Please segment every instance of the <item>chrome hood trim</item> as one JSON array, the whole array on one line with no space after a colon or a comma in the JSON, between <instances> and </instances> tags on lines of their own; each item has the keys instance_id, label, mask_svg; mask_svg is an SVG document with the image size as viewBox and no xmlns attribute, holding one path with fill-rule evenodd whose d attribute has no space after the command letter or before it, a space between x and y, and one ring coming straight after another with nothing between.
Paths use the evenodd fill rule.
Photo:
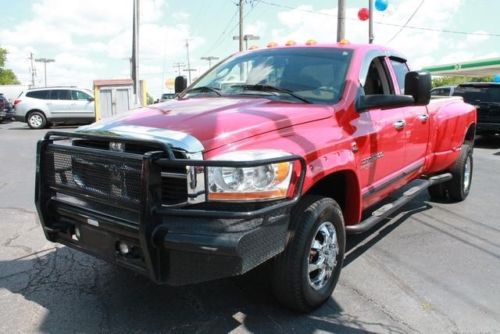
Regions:
<instances>
[{"instance_id":1,"label":"chrome hood trim","mask_svg":"<svg viewBox=\"0 0 500 334\"><path fill-rule=\"evenodd\" d=\"M200 141L192 135L179 131L142 126L110 124L106 122L100 122L89 125L80 127L75 131L78 133L91 134L97 136L110 137L118 137L130 139L137 139L158 141L170 145L174 148L183 150L190 155L201 156L200 153L204 151L204 147Z\"/></svg>"}]
</instances>

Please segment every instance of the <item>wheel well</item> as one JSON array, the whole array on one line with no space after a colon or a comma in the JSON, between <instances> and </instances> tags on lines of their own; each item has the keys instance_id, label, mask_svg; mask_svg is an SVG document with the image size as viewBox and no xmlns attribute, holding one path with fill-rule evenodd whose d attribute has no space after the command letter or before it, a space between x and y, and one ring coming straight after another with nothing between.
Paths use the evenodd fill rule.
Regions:
<instances>
[{"instance_id":1,"label":"wheel well","mask_svg":"<svg viewBox=\"0 0 500 334\"><path fill-rule=\"evenodd\" d=\"M474 143L474 139L476 130L476 126L477 125L474 124L470 125L467 131L465 136L464 143L470 143L470 144Z\"/></svg>"},{"instance_id":2,"label":"wheel well","mask_svg":"<svg viewBox=\"0 0 500 334\"><path fill-rule=\"evenodd\" d=\"M42 114L45 118L46 120L47 118L44 112L38 109L33 109L29 111L26 114L25 118L25 122L29 121L28 120L28 117L34 112L38 112Z\"/></svg>"},{"instance_id":3,"label":"wheel well","mask_svg":"<svg viewBox=\"0 0 500 334\"><path fill-rule=\"evenodd\" d=\"M308 190L306 194L313 194L333 198L339 205L341 207L346 225L350 225L358 223L360 218L360 194L358 181L355 172L346 170L333 173L319 180Z\"/></svg>"}]
</instances>

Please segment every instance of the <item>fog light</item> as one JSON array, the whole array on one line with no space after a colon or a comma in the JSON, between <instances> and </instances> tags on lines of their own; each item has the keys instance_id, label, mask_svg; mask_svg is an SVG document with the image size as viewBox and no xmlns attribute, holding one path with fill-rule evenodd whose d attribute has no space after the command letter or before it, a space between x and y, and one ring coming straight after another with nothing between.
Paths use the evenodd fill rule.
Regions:
<instances>
[{"instance_id":1,"label":"fog light","mask_svg":"<svg viewBox=\"0 0 500 334\"><path fill-rule=\"evenodd\" d=\"M128 245L124 242L120 241L118 245L118 247L120 254L125 255L129 253L130 251L130 249Z\"/></svg>"}]
</instances>

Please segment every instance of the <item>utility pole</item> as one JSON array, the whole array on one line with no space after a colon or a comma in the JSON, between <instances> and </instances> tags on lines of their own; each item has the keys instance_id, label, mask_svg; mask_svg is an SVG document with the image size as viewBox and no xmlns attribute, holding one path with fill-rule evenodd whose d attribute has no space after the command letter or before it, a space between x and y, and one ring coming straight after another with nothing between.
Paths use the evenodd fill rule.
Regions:
<instances>
[{"instance_id":1,"label":"utility pole","mask_svg":"<svg viewBox=\"0 0 500 334\"><path fill-rule=\"evenodd\" d=\"M373 25L373 0L368 0L369 2L369 44L373 43L374 38Z\"/></svg>"},{"instance_id":2,"label":"utility pole","mask_svg":"<svg viewBox=\"0 0 500 334\"><path fill-rule=\"evenodd\" d=\"M43 58L39 58L34 60L36 61L34 62L40 62L44 63L44 79L45 87L47 87L47 63L54 62L56 61L53 59Z\"/></svg>"},{"instance_id":3,"label":"utility pole","mask_svg":"<svg viewBox=\"0 0 500 334\"><path fill-rule=\"evenodd\" d=\"M337 42L340 42L341 40L345 39L345 0L338 0L338 12L337 33Z\"/></svg>"},{"instance_id":4,"label":"utility pole","mask_svg":"<svg viewBox=\"0 0 500 334\"><path fill-rule=\"evenodd\" d=\"M192 69L190 65L190 61L189 46L189 39L186 39L186 45L185 43L186 48L187 62L187 69L185 69L183 70L188 72L188 84L191 84L191 72L196 70L194 69Z\"/></svg>"},{"instance_id":5,"label":"utility pole","mask_svg":"<svg viewBox=\"0 0 500 334\"><path fill-rule=\"evenodd\" d=\"M211 65L212 60L217 60L220 58L218 57L212 56L208 56L206 57L201 57L202 60L207 60L209 65L209 70L212 66Z\"/></svg>"},{"instance_id":6,"label":"utility pole","mask_svg":"<svg viewBox=\"0 0 500 334\"><path fill-rule=\"evenodd\" d=\"M28 59L30 60L30 64L31 78L32 78L31 83L31 87L29 88L33 88L35 86L35 82L36 70L34 66L34 59L33 54L34 53L30 52L30 57Z\"/></svg>"},{"instance_id":7,"label":"utility pole","mask_svg":"<svg viewBox=\"0 0 500 334\"><path fill-rule=\"evenodd\" d=\"M245 50L249 49L248 48L248 40L259 40L260 38L260 36L250 34L246 34L242 36L245 43ZM233 40L239 40L239 36L233 36Z\"/></svg>"},{"instance_id":8,"label":"utility pole","mask_svg":"<svg viewBox=\"0 0 500 334\"><path fill-rule=\"evenodd\" d=\"M243 6L244 0L239 0L239 50L240 52L243 51L243 38L244 40L243 31Z\"/></svg>"},{"instance_id":9,"label":"utility pole","mask_svg":"<svg viewBox=\"0 0 500 334\"><path fill-rule=\"evenodd\" d=\"M139 0L133 0L133 21L132 56L132 71L133 89L135 101L135 106L137 107L141 105L141 102L139 98L139 63L138 54L139 56Z\"/></svg>"},{"instance_id":10,"label":"utility pole","mask_svg":"<svg viewBox=\"0 0 500 334\"><path fill-rule=\"evenodd\" d=\"M185 67L185 64L184 63L176 62L178 63L174 63L173 67L176 68L177 68L177 71L179 77L181 74L181 67Z\"/></svg>"}]
</instances>

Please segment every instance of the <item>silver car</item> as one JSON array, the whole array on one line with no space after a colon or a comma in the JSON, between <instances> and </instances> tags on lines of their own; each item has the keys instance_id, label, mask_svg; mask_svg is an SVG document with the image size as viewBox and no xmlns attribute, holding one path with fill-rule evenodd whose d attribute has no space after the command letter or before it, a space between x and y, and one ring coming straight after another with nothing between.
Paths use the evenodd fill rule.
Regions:
<instances>
[{"instance_id":1,"label":"silver car","mask_svg":"<svg viewBox=\"0 0 500 334\"><path fill-rule=\"evenodd\" d=\"M32 129L40 129L45 127L49 124L61 123L68 124L87 124L95 121L94 98L91 91L74 87L52 87L48 88L41 88L31 89L22 93L14 102L15 114L14 116L17 121L26 122Z\"/></svg>"}]
</instances>

